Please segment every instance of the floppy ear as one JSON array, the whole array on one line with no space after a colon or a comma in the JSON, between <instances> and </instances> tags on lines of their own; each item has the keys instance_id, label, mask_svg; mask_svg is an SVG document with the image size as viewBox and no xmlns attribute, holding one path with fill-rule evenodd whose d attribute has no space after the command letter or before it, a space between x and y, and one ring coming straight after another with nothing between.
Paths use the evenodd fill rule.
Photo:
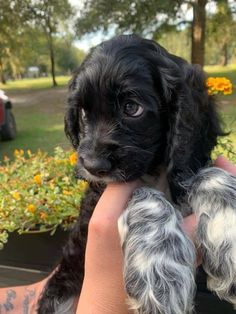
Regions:
<instances>
[{"instance_id":1,"label":"floppy ear","mask_svg":"<svg viewBox=\"0 0 236 314\"><path fill-rule=\"evenodd\" d=\"M77 149L79 145L79 107L78 96L77 81L76 81L79 71L76 71L76 72L73 77L69 83L69 91L67 101L67 105L64 119L65 127L65 133L66 135L70 140L74 148Z\"/></svg>"},{"instance_id":2,"label":"floppy ear","mask_svg":"<svg viewBox=\"0 0 236 314\"><path fill-rule=\"evenodd\" d=\"M179 82L177 90L171 91L171 86L166 83L169 90L170 99L167 100L169 126L167 138L166 162L168 175L168 179L172 196L174 201L181 200L185 193L183 182L187 180L190 176L197 173L199 169L211 162L211 151L217 143L217 135L225 135L221 130L219 120L216 111L214 99L208 93L205 82L205 76L200 66L186 64L181 64L182 79ZM165 74L163 74L165 81Z\"/></svg>"}]
</instances>

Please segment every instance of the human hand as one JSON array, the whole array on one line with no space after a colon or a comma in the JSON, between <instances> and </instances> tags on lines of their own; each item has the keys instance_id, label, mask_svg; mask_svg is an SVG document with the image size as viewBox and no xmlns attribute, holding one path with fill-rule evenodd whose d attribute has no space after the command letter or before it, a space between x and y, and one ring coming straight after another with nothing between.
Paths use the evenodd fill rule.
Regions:
<instances>
[{"instance_id":1,"label":"human hand","mask_svg":"<svg viewBox=\"0 0 236 314\"><path fill-rule=\"evenodd\" d=\"M85 314L89 313L98 314L116 314L130 313L125 301L126 297L123 281L123 276L122 272L123 266L123 257L119 238L117 222L135 188L139 185L138 181L129 183L112 183L108 185L100 199L95 209L89 224L88 238L86 250L85 265L85 276L81 293L77 309L77 314Z\"/></svg>"},{"instance_id":2,"label":"human hand","mask_svg":"<svg viewBox=\"0 0 236 314\"><path fill-rule=\"evenodd\" d=\"M197 220L195 214L192 214L184 219L183 222L183 226L182 224L183 229L188 235L193 242L195 242L195 238L197 226ZM214 166L222 169L228 172L233 175L236 175L236 166L231 162L224 157L222 156L220 156L215 160L214 165ZM201 262L201 256L200 252L199 252L197 260L197 264L198 266Z\"/></svg>"}]
</instances>

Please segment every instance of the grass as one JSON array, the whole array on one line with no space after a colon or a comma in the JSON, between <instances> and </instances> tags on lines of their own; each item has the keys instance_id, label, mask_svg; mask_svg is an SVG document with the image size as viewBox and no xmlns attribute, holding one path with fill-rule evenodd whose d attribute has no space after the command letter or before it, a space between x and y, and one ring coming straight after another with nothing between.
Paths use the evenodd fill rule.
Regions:
<instances>
[{"instance_id":1,"label":"grass","mask_svg":"<svg viewBox=\"0 0 236 314\"><path fill-rule=\"evenodd\" d=\"M0 161L4 155L11 157L15 149L22 149L26 150L29 149L32 151L37 151L39 148L50 153L52 153L56 146L61 146L66 148L70 145L64 134L63 115L59 112L53 115L45 114L31 108L19 109L15 108L14 113L17 122L17 126L18 132L17 137L12 141L8 141L0 142Z\"/></svg>"},{"instance_id":2,"label":"grass","mask_svg":"<svg viewBox=\"0 0 236 314\"><path fill-rule=\"evenodd\" d=\"M34 79L30 78L12 81L8 81L6 85L4 85L0 83L0 89L7 90L22 90L43 89L47 89L52 88L52 78L50 77L44 77L42 78L36 78ZM58 86L58 87L67 85L70 78L69 76L57 76L56 79Z\"/></svg>"},{"instance_id":3,"label":"grass","mask_svg":"<svg viewBox=\"0 0 236 314\"><path fill-rule=\"evenodd\" d=\"M47 89L39 90L41 89L23 90L9 90L7 93L12 100L13 104L13 111L17 125L17 137L12 141L0 142L0 160L6 155L11 157L15 149L20 149L36 151L40 148L45 151L52 153L56 146L61 146L68 149L70 145L64 134L64 111L66 95L66 87L58 87L58 88Z\"/></svg>"},{"instance_id":4,"label":"grass","mask_svg":"<svg viewBox=\"0 0 236 314\"><path fill-rule=\"evenodd\" d=\"M69 80L69 76L61 76L56 78L59 85L57 88L52 88L51 78L26 79L8 82L6 86L0 85L0 89L3 88L12 100L14 105L14 113L17 123L18 133L15 140L6 142L0 142L0 160L6 155L11 156L15 149L20 149L36 151L39 148L51 153L56 145L66 148L70 147L69 141L65 138L64 131L64 121L63 121L67 90L66 86ZM232 131L230 137L234 145L236 151L236 89L232 95L220 98L221 107L225 117L226 127ZM236 85L236 65L232 65L227 67L213 66L206 66L205 69L211 76L225 76L231 79L235 87Z\"/></svg>"}]
</instances>

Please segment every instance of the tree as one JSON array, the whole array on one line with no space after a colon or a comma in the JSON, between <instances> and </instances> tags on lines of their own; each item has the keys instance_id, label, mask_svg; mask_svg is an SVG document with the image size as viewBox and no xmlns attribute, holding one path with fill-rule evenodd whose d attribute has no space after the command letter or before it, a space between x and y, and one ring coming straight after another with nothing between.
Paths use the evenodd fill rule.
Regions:
<instances>
[{"instance_id":1,"label":"tree","mask_svg":"<svg viewBox=\"0 0 236 314\"><path fill-rule=\"evenodd\" d=\"M0 79L3 84L7 83L6 82L6 72L10 70L14 75L16 72L18 66L19 68L20 61L17 54L15 52L21 49L22 30L21 26L25 20L25 13L26 0L5 0L1 1L0 10ZM12 28L14 24L14 32Z\"/></svg>"},{"instance_id":2,"label":"tree","mask_svg":"<svg viewBox=\"0 0 236 314\"><path fill-rule=\"evenodd\" d=\"M84 34L87 32L93 32L101 29L106 32L109 26L115 28L116 32L133 32L153 38L157 38L159 33L167 30L186 22L183 12L183 5L193 9L193 20L191 24L192 28L192 63L204 64L205 23L206 17L206 4L212 0L168 0L164 1L158 0L122 0L118 1L114 0L89 0L85 2L80 18L79 17L77 24L77 31L79 35Z\"/></svg>"},{"instance_id":3,"label":"tree","mask_svg":"<svg viewBox=\"0 0 236 314\"><path fill-rule=\"evenodd\" d=\"M54 37L58 31L58 27L64 22L70 19L72 15L72 8L68 0L34 0L29 3L28 10L29 16L33 17L32 18L32 23L35 25L40 25L46 37L49 53L51 65L51 71L53 83L53 86L57 86L55 75L55 50Z\"/></svg>"},{"instance_id":4,"label":"tree","mask_svg":"<svg viewBox=\"0 0 236 314\"><path fill-rule=\"evenodd\" d=\"M206 8L207 0L196 0L192 2L193 10L192 32L192 41L191 58L191 62L195 64L199 64L203 66L204 65L205 45L205 40L206 18Z\"/></svg>"},{"instance_id":5,"label":"tree","mask_svg":"<svg viewBox=\"0 0 236 314\"><path fill-rule=\"evenodd\" d=\"M207 30L209 46L216 46L215 49L217 49L217 56L219 56L217 62L219 62L224 66L228 64L228 61L232 53L234 52L236 28L236 22L233 16L233 13L227 0L218 0L217 7L217 12L213 15L208 18L207 25ZM220 61L219 59L220 56Z\"/></svg>"},{"instance_id":6,"label":"tree","mask_svg":"<svg viewBox=\"0 0 236 314\"><path fill-rule=\"evenodd\" d=\"M186 28L179 30L174 29L167 32L162 33L161 37L158 38L158 43L162 45L165 48L171 53L175 54L189 61L191 60L191 42L190 37L191 31L189 27L186 27Z\"/></svg>"},{"instance_id":7,"label":"tree","mask_svg":"<svg viewBox=\"0 0 236 314\"><path fill-rule=\"evenodd\" d=\"M84 59L85 55L84 51L83 51L78 48L74 46L73 42L72 37L67 35L61 38L57 38L55 42L56 52L57 50L56 61L57 69L63 73L70 72L71 72L78 67L78 66L82 61Z\"/></svg>"}]
</instances>

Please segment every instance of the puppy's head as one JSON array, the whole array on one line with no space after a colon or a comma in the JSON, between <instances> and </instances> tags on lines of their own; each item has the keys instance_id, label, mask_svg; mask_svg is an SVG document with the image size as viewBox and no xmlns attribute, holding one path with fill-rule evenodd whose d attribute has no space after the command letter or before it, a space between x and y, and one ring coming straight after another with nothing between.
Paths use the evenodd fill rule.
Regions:
<instances>
[{"instance_id":1,"label":"puppy's head","mask_svg":"<svg viewBox=\"0 0 236 314\"><path fill-rule=\"evenodd\" d=\"M174 153L173 146L177 146L177 139L171 138L175 131L175 126L179 109L178 102L180 91L184 89L183 68L186 64L182 59L172 56L163 48L152 41L132 35L127 36L118 36L95 47L87 57L78 70L70 84L68 103L68 108L65 119L65 129L74 146L79 152L79 171L82 176L92 181L101 180L106 182L113 181L127 181L135 179L150 171L164 163L169 163L170 155ZM186 88L186 95L181 98L188 97L188 91Z\"/></svg>"}]
</instances>

